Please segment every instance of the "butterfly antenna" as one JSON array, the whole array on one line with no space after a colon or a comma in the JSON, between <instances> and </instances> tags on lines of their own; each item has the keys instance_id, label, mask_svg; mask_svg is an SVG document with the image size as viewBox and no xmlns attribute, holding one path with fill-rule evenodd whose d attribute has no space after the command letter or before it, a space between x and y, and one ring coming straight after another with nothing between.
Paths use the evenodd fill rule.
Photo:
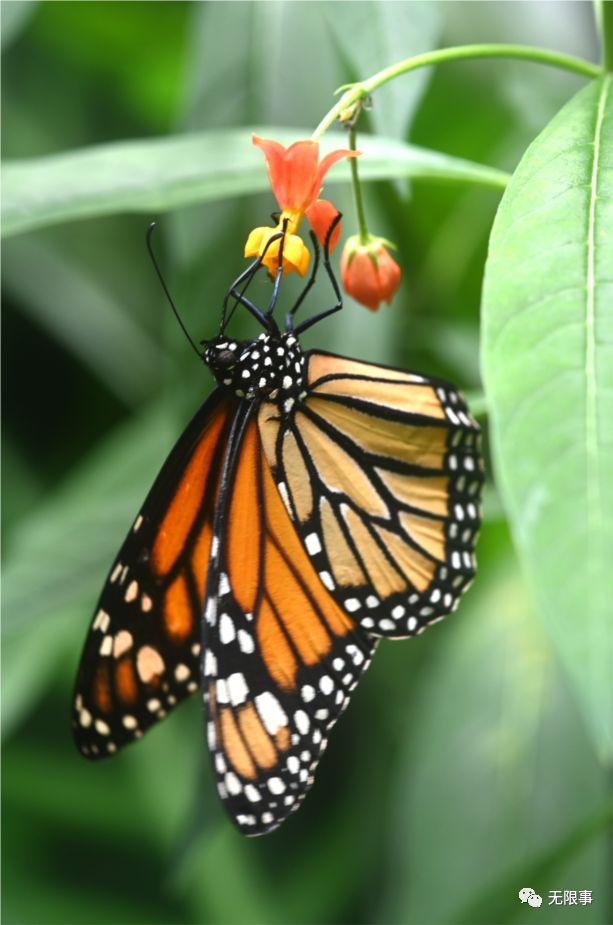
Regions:
<instances>
[{"instance_id":1,"label":"butterfly antenna","mask_svg":"<svg viewBox=\"0 0 613 925\"><path fill-rule=\"evenodd\" d=\"M175 305L160 269L152 247L152 238L156 223L152 221L147 229L146 238L146 242L148 251L159 280L172 310L184 334L200 360L202 358L199 350L186 328Z\"/></svg>"}]
</instances>

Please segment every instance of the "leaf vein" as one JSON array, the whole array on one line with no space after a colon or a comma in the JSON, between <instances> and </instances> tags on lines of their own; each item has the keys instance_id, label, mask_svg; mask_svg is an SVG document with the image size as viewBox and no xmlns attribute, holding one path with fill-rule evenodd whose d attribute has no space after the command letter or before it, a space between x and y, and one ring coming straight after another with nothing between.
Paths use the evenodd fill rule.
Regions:
<instances>
[{"instance_id":1,"label":"leaf vein","mask_svg":"<svg viewBox=\"0 0 613 925\"><path fill-rule=\"evenodd\" d=\"M585 365L586 387L586 442L587 516L589 527L589 534L594 537L599 536L603 528L598 460L599 441L597 403L595 313L595 297L596 279L595 272L596 250L596 209L598 198L599 165L602 127L611 78L604 78L598 104L595 129L593 162L592 167L586 255L586 342ZM590 559L594 566L600 565L593 550ZM596 581L589 584L596 589L599 583L597 574Z\"/></svg>"}]
</instances>

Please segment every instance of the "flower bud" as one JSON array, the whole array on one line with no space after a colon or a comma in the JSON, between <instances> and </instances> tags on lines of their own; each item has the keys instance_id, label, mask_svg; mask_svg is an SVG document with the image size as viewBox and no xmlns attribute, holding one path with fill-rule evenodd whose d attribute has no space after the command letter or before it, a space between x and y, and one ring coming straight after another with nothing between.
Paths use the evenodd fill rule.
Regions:
<instances>
[{"instance_id":1,"label":"flower bud","mask_svg":"<svg viewBox=\"0 0 613 925\"><path fill-rule=\"evenodd\" d=\"M346 241L341 257L340 266L342 284L345 291L361 304L372 310L377 310L381 301L390 303L400 283L401 271L396 261L390 255L382 238L370 237L367 243L362 243L359 235L354 235Z\"/></svg>"}]
</instances>

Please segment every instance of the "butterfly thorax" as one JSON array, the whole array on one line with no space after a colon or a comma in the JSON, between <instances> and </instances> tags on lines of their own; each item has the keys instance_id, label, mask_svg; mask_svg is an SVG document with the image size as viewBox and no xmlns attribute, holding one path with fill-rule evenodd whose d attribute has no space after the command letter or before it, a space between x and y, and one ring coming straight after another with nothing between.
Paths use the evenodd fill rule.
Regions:
<instances>
[{"instance_id":1,"label":"butterfly thorax","mask_svg":"<svg viewBox=\"0 0 613 925\"><path fill-rule=\"evenodd\" d=\"M254 341L240 341L221 335L207 342L202 357L213 373L219 385L240 398L250 399L267 398L278 401L281 406L289 410L296 398L303 391L306 378L305 358L297 338L291 333L280 334L263 333Z\"/></svg>"}]
</instances>

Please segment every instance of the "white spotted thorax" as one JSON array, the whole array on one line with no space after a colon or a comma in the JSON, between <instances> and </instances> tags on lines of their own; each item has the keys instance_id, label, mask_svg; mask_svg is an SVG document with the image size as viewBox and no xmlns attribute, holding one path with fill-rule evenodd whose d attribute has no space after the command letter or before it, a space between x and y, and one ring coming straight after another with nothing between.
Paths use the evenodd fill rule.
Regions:
<instances>
[{"instance_id":1,"label":"white spotted thorax","mask_svg":"<svg viewBox=\"0 0 613 925\"><path fill-rule=\"evenodd\" d=\"M277 335L263 332L255 341L240 341L221 335L206 343L202 357L213 373L219 385L241 399L267 398L277 401L285 411L291 410L296 399L304 397L304 387L306 380L306 365L305 358L297 338L290 331Z\"/></svg>"}]
</instances>

